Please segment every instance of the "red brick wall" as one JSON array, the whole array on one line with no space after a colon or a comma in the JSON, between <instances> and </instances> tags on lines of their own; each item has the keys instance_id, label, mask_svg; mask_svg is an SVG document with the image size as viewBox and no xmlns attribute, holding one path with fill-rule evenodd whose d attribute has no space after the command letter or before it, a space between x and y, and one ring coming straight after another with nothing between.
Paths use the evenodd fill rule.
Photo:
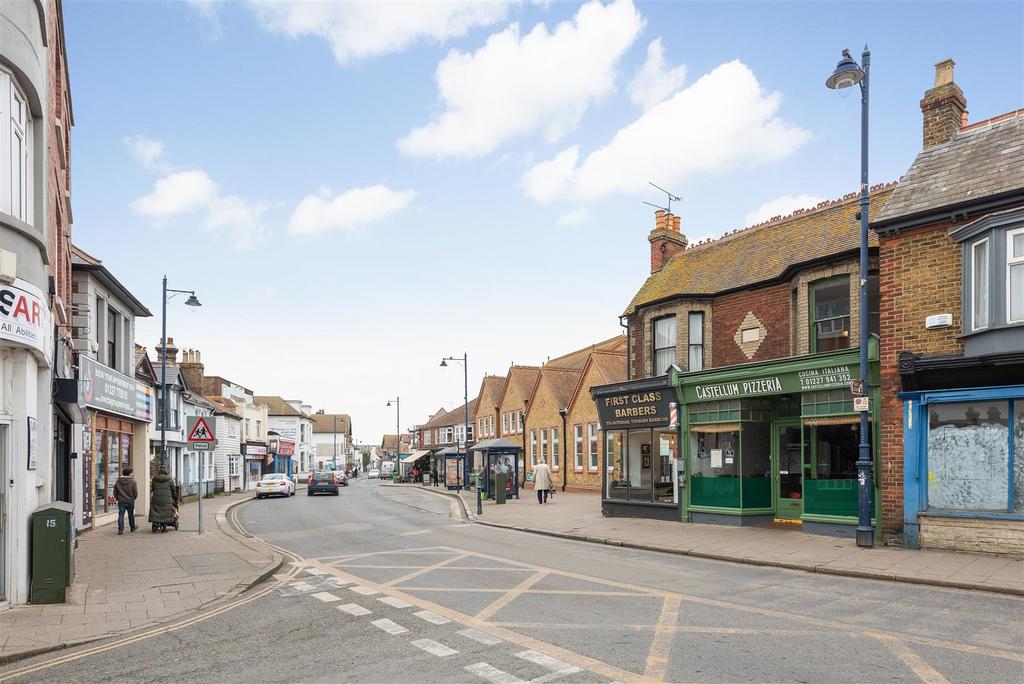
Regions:
<instances>
[{"instance_id":1,"label":"red brick wall","mask_svg":"<svg viewBox=\"0 0 1024 684\"><path fill-rule=\"evenodd\" d=\"M788 357L790 353L790 289L787 283L727 295L714 299L712 332L714 351L714 367L718 367ZM748 358L733 339L749 311L767 329L755 354Z\"/></svg>"},{"instance_id":2,"label":"red brick wall","mask_svg":"<svg viewBox=\"0 0 1024 684\"><path fill-rule=\"evenodd\" d=\"M70 306L71 283L70 252L71 228L65 193L70 193L71 187L70 149L71 137L70 93L66 76L66 56L60 17L55 0L49 0L47 17L48 61L48 88L46 125L48 125L47 166L48 224L50 276L54 278L56 293L63 301L66 307ZM61 125L59 131L56 125L57 120ZM65 150L62 156L61 147Z\"/></svg>"},{"instance_id":3,"label":"red brick wall","mask_svg":"<svg viewBox=\"0 0 1024 684\"><path fill-rule=\"evenodd\" d=\"M957 338L962 328L961 249L947 234L948 223L926 227L896 236L880 238L880 289L881 455L882 531L885 536L898 535L902 532L903 509L903 406L896 393L902 389L897 363L899 352L906 351L927 355L962 353L962 344ZM952 313L953 326L940 330L926 330L924 324L926 316L940 313Z\"/></svg>"}]
</instances>

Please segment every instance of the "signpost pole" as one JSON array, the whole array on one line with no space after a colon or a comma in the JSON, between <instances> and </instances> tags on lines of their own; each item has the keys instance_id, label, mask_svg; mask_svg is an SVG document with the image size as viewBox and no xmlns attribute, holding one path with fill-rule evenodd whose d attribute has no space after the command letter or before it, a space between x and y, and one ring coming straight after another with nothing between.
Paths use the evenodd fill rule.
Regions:
<instances>
[{"instance_id":1,"label":"signpost pole","mask_svg":"<svg viewBox=\"0 0 1024 684\"><path fill-rule=\"evenodd\" d=\"M199 450L198 454L199 458L199 480L198 503L198 534L202 535L202 511L203 489L203 474L205 462L205 452Z\"/></svg>"}]
</instances>

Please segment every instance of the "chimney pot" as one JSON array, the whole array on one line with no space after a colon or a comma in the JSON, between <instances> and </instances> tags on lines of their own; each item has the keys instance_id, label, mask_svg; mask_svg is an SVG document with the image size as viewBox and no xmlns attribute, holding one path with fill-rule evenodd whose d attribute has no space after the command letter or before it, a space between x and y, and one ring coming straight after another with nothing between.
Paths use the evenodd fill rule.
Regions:
<instances>
[{"instance_id":1,"label":"chimney pot","mask_svg":"<svg viewBox=\"0 0 1024 684\"><path fill-rule=\"evenodd\" d=\"M935 64L935 79L934 86L936 87L953 82L954 69L955 65L954 60L948 58Z\"/></svg>"},{"instance_id":2,"label":"chimney pot","mask_svg":"<svg viewBox=\"0 0 1024 684\"><path fill-rule=\"evenodd\" d=\"M677 233L681 232L681 217L677 215L672 217L672 229Z\"/></svg>"}]
</instances>

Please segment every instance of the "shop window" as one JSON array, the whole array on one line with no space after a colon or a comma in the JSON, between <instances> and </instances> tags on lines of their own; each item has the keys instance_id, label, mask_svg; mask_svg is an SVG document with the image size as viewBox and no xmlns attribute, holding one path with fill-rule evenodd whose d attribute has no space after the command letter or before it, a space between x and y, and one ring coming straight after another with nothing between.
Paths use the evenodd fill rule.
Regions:
<instances>
[{"instance_id":1,"label":"shop window","mask_svg":"<svg viewBox=\"0 0 1024 684\"><path fill-rule=\"evenodd\" d=\"M850 344L850 279L848 275L812 283L810 308L811 314L811 331L812 353L817 353L849 348Z\"/></svg>"},{"instance_id":2,"label":"shop window","mask_svg":"<svg viewBox=\"0 0 1024 684\"><path fill-rule=\"evenodd\" d=\"M537 461L537 437L536 430L530 430L530 458L531 466L536 465Z\"/></svg>"},{"instance_id":3,"label":"shop window","mask_svg":"<svg viewBox=\"0 0 1024 684\"><path fill-rule=\"evenodd\" d=\"M803 481L804 512L808 514L855 517L858 513L858 484L856 463L858 459L860 438L859 417L851 415L844 424L813 424L815 419L805 420L803 431L805 474ZM872 439L869 431L868 438L869 445Z\"/></svg>"},{"instance_id":4,"label":"shop window","mask_svg":"<svg viewBox=\"0 0 1024 684\"><path fill-rule=\"evenodd\" d=\"M655 501L663 503L676 503L677 501L673 463L676 457L676 435L674 431L657 432L658 448L654 492Z\"/></svg>"},{"instance_id":5,"label":"shop window","mask_svg":"<svg viewBox=\"0 0 1024 684\"><path fill-rule=\"evenodd\" d=\"M738 448L740 441L739 424L733 425L691 426L691 500L693 505L728 508L740 508L740 493Z\"/></svg>"},{"instance_id":6,"label":"shop window","mask_svg":"<svg viewBox=\"0 0 1024 684\"><path fill-rule=\"evenodd\" d=\"M552 467L556 469L560 467L560 455L559 434L559 430L556 426L551 428L552 454Z\"/></svg>"},{"instance_id":7,"label":"shop window","mask_svg":"<svg viewBox=\"0 0 1024 684\"><path fill-rule=\"evenodd\" d=\"M548 433L546 428L541 428L540 431L541 459L541 461L547 463L548 461Z\"/></svg>"},{"instance_id":8,"label":"shop window","mask_svg":"<svg viewBox=\"0 0 1024 684\"><path fill-rule=\"evenodd\" d=\"M577 469L582 469L583 467L584 450L583 435L583 426L579 424L574 425L574 467Z\"/></svg>"},{"instance_id":9,"label":"shop window","mask_svg":"<svg viewBox=\"0 0 1024 684\"><path fill-rule=\"evenodd\" d=\"M770 423L743 423L740 434L740 454L742 478L741 483L741 502L743 508L761 508L772 507L772 485L770 429Z\"/></svg>"},{"instance_id":10,"label":"shop window","mask_svg":"<svg viewBox=\"0 0 1024 684\"><path fill-rule=\"evenodd\" d=\"M1017 400L1013 403L1015 407L1014 426L1014 481L1013 510L1017 512L1024 512L1024 400Z\"/></svg>"},{"instance_id":11,"label":"shop window","mask_svg":"<svg viewBox=\"0 0 1024 684\"><path fill-rule=\"evenodd\" d=\"M989 271L988 250L989 242L987 238L971 244L971 279L972 287L971 310L971 330L977 330L987 327L989 323Z\"/></svg>"},{"instance_id":12,"label":"shop window","mask_svg":"<svg viewBox=\"0 0 1024 684\"><path fill-rule=\"evenodd\" d=\"M132 466L131 441L131 433L115 431L120 421L112 421L114 429L99 428L94 431L94 450L93 454L94 480L94 497L93 502L95 513L101 513L117 510L117 503L113 496L113 487L123 468Z\"/></svg>"},{"instance_id":13,"label":"shop window","mask_svg":"<svg viewBox=\"0 0 1024 684\"><path fill-rule=\"evenodd\" d=\"M653 320L653 361L652 376L664 375L676 360L676 316L668 316Z\"/></svg>"},{"instance_id":14,"label":"shop window","mask_svg":"<svg viewBox=\"0 0 1024 684\"><path fill-rule=\"evenodd\" d=\"M801 395L802 409L802 416L822 416L848 414L853 413L853 397L849 388L839 388L835 389L805 392Z\"/></svg>"},{"instance_id":15,"label":"shop window","mask_svg":"<svg viewBox=\"0 0 1024 684\"><path fill-rule=\"evenodd\" d=\"M1009 462L1010 432L1009 425L1010 409L1008 401L982 401L930 405L927 444L928 484L928 504L930 508L957 510L1006 511L1009 505L1020 511L1019 488L1011 496ZM1015 433L1022 431L1020 411L1016 411ZM1019 473L1015 464L1014 475ZM1019 452L1015 446L1015 458Z\"/></svg>"},{"instance_id":16,"label":"shop window","mask_svg":"<svg viewBox=\"0 0 1024 684\"><path fill-rule=\"evenodd\" d=\"M688 319L688 370L692 372L700 371L704 369L704 312L690 312Z\"/></svg>"},{"instance_id":17,"label":"shop window","mask_svg":"<svg viewBox=\"0 0 1024 684\"><path fill-rule=\"evenodd\" d=\"M595 422L587 425L588 431L588 450L589 458L588 465L591 470L596 470L598 466L598 450L599 446L598 433L598 426Z\"/></svg>"},{"instance_id":18,"label":"shop window","mask_svg":"<svg viewBox=\"0 0 1024 684\"><path fill-rule=\"evenodd\" d=\"M1007 322L1012 323L1024 322L1024 228L1007 231L1007 274L1006 278L1007 286Z\"/></svg>"},{"instance_id":19,"label":"shop window","mask_svg":"<svg viewBox=\"0 0 1024 684\"><path fill-rule=\"evenodd\" d=\"M607 484L606 497L610 499L625 499L628 494L623 483L625 470L624 460L625 456L623 446L626 433L618 431L610 431L605 433L606 439L605 457L607 468Z\"/></svg>"}]
</instances>

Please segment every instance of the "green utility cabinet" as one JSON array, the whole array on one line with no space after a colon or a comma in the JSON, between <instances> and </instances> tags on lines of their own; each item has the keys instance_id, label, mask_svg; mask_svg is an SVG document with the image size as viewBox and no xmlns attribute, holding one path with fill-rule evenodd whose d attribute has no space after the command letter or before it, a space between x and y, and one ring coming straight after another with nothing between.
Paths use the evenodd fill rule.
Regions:
<instances>
[{"instance_id":1,"label":"green utility cabinet","mask_svg":"<svg viewBox=\"0 0 1024 684\"><path fill-rule=\"evenodd\" d=\"M500 473L500 472L495 475L495 504L506 504L506 485L507 477L505 473Z\"/></svg>"},{"instance_id":2,"label":"green utility cabinet","mask_svg":"<svg viewBox=\"0 0 1024 684\"><path fill-rule=\"evenodd\" d=\"M66 599L66 590L70 585L73 574L72 546L73 542L73 506L69 503L57 501L40 506L32 514L30 602L34 604L64 603Z\"/></svg>"}]
</instances>

